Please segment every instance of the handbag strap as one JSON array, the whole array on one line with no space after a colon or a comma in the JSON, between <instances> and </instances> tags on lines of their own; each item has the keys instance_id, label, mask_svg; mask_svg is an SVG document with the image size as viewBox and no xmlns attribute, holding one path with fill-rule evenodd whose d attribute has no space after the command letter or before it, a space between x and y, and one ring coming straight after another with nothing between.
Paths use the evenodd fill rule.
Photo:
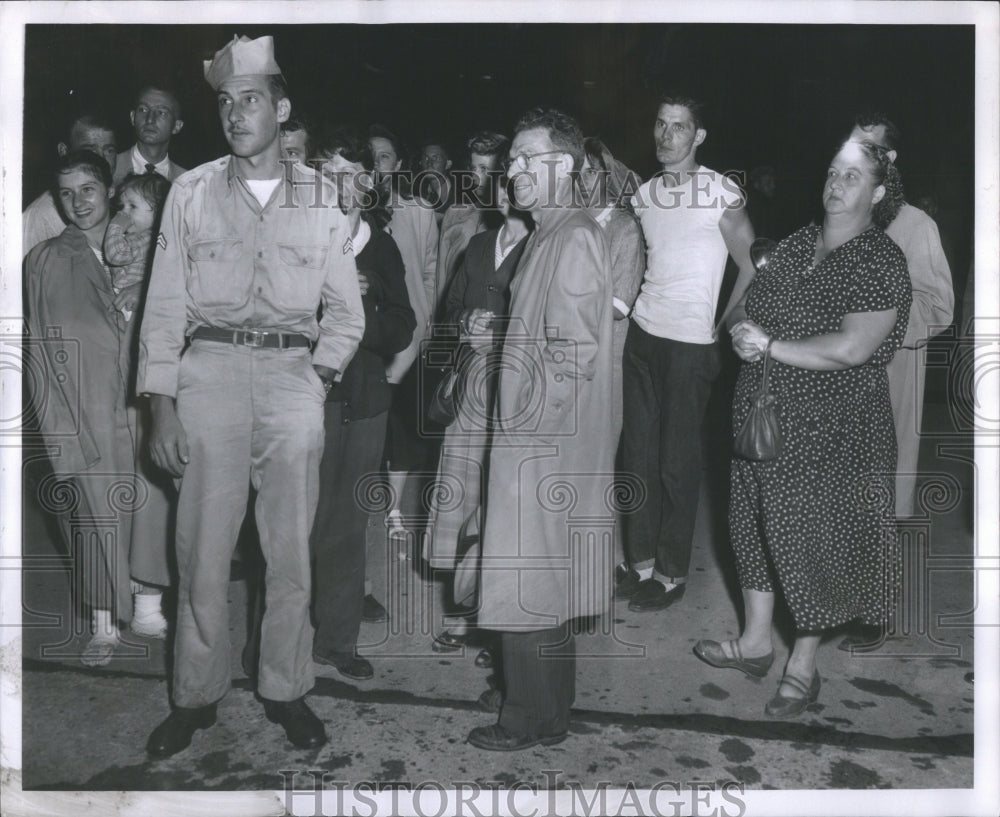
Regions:
<instances>
[{"instance_id":1,"label":"handbag strap","mask_svg":"<svg viewBox=\"0 0 1000 817\"><path fill-rule=\"evenodd\" d=\"M768 379L771 366L771 346L775 340L771 337L764 351L763 364L763 374L761 391L762 395L768 392Z\"/></svg>"}]
</instances>

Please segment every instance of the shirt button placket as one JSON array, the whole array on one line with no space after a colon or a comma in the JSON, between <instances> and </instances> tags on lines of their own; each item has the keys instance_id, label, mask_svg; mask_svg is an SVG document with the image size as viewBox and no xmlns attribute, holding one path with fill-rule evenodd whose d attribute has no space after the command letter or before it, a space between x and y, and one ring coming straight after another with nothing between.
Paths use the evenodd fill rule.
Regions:
<instances>
[{"instance_id":1,"label":"shirt button placket","mask_svg":"<svg viewBox=\"0 0 1000 817\"><path fill-rule=\"evenodd\" d=\"M254 260L254 312L258 313L258 306L256 302L256 295L262 294L262 287L259 282L264 278L263 262L264 254L261 248L265 246L264 224L265 218L263 211L259 216L258 224L255 231L255 246L257 249L256 256Z\"/></svg>"}]
</instances>

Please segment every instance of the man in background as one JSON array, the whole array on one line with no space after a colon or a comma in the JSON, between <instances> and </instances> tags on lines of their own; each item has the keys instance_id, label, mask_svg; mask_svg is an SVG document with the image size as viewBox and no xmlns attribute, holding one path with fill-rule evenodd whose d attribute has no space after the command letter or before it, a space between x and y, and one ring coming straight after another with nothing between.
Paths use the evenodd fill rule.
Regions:
<instances>
[{"instance_id":1,"label":"man in background","mask_svg":"<svg viewBox=\"0 0 1000 817\"><path fill-rule=\"evenodd\" d=\"M114 180L116 184L130 173L138 175L155 171L172 182L186 170L171 160L169 156L169 149L172 138L180 132L183 126L179 99L173 91L153 85L147 85L140 89L130 116L136 140L132 147L118 155L114 171Z\"/></svg>"}]
</instances>

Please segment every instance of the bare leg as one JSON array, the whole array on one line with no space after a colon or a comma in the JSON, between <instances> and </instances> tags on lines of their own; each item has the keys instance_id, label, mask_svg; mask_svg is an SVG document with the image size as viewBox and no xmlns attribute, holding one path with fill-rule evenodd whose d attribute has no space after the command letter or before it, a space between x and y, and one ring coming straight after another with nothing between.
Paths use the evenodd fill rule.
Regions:
<instances>
[{"instance_id":1,"label":"bare leg","mask_svg":"<svg viewBox=\"0 0 1000 817\"><path fill-rule=\"evenodd\" d=\"M796 636L793 648L786 667L785 674L794 676L804 681L808 684L811 680L816 669L816 656L822 633L799 631ZM779 693L787 697L801 697L801 691L782 683Z\"/></svg>"},{"instance_id":2,"label":"bare leg","mask_svg":"<svg viewBox=\"0 0 1000 817\"><path fill-rule=\"evenodd\" d=\"M756 658L765 656L772 651L771 635L774 605L774 593L754 590L744 589L743 594L746 622L744 631L738 640L739 646L745 658ZM723 649L730 658L730 649L728 643L723 643Z\"/></svg>"}]
</instances>

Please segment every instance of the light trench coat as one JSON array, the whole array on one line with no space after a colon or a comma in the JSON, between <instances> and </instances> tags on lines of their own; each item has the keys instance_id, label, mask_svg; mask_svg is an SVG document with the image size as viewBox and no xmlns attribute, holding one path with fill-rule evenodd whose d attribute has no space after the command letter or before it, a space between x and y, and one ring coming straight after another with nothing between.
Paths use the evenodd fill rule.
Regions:
<instances>
[{"instance_id":1,"label":"light trench coat","mask_svg":"<svg viewBox=\"0 0 1000 817\"><path fill-rule=\"evenodd\" d=\"M530 631L556 627L568 619L602 614L609 605L613 564L614 503L612 496L615 436L612 426L612 266L606 238L591 216L576 208L546 209L529 240L511 287L511 319L504 346L495 410L497 427L492 442L484 528L479 626L502 631Z\"/></svg>"},{"instance_id":2,"label":"light trench coat","mask_svg":"<svg viewBox=\"0 0 1000 817\"><path fill-rule=\"evenodd\" d=\"M110 275L98 261L84 234L72 224L56 238L37 246L26 259L26 304L29 331L34 343L30 357L32 401L56 477L73 482L75 489L57 494L42 490L42 507L58 515L66 533L72 540L75 521L82 530L104 525L98 550L103 566L100 574L108 579L114 598L105 598L104 589L84 588L86 603L115 610L118 618L127 621L132 617L131 577L155 586L170 584L167 556L168 519L174 492L164 474L145 464L141 444L146 429L131 399L132 343L137 316L127 323L114 307Z\"/></svg>"}]
</instances>

